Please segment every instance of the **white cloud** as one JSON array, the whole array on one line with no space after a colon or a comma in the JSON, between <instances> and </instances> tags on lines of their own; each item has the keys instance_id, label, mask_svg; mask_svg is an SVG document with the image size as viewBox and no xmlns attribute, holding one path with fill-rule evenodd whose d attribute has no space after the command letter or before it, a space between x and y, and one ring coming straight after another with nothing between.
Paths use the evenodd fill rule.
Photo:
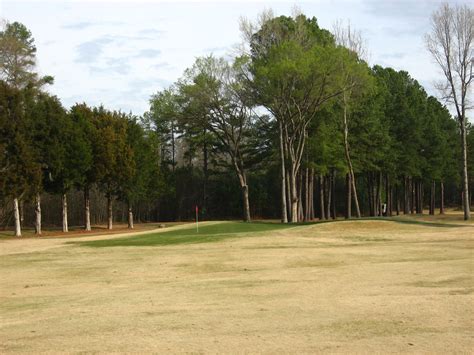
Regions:
<instances>
[{"instance_id":1,"label":"white cloud","mask_svg":"<svg viewBox=\"0 0 474 355\"><path fill-rule=\"evenodd\" d=\"M42 74L49 74L55 76L55 85L49 90L61 98L66 106L83 101L93 105L101 103L110 108L140 114L147 109L150 95L172 83L181 76L185 68L191 66L196 57L212 53L216 55L227 55L232 52L232 47L241 40L238 22L241 15L253 19L265 8L273 8L276 15L291 14L295 2L279 1L264 2L246 1L193 1L189 2L135 1L33 1L3 0L0 6L0 17L24 23L32 32L37 44L39 69ZM368 42L371 62L409 71L412 77L427 85L427 92L434 94L431 83L440 76L424 47L422 36L429 28L429 15L440 2L427 0L413 1L380 1L372 0L348 1L320 0L313 2L303 2L299 6L308 17L316 16L321 27L330 28L337 19L350 19L354 27L361 29Z\"/></svg>"}]
</instances>

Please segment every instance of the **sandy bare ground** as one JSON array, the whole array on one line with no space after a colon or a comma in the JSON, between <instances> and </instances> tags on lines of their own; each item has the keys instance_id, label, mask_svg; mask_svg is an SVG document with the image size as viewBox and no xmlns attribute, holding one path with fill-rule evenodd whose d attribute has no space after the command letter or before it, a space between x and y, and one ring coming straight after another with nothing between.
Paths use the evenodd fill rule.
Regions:
<instances>
[{"instance_id":1,"label":"sandy bare ground","mask_svg":"<svg viewBox=\"0 0 474 355\"><path fill-rule=\"evenodd\" d=\"M111 352L276 353L358 352L399 353L471 353L474 348L474 225L461 222L457 214L440 219L419 218L408 221L355 221L319 224L274 232L245 235L213 243L166 246L96 248L67 244L72 239L12 240L0 242L0 352Z\"/></svg>"}]
</instances>

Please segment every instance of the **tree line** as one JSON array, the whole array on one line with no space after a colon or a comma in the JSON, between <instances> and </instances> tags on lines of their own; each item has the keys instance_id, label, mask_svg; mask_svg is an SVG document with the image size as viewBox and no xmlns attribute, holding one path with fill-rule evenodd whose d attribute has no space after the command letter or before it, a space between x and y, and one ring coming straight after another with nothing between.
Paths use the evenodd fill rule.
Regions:
<instances>
[{"instance_id":1,"label":"tree line","mask_svg":"<svg viewBox=\"0 0 474 355\"><path fill-rule=\"evenodd\" d=\"M82 103L65 110L58 98L47 93L45 86L53 83L52 77L39 77L35 70L36 49L32 35L25 26L17 22L7 23L0 33L0 172L0 195L5 224L13 218L16 235L21 235L21 215L25 205L33 209L36 234L42 234L42 196L61 196L61 230L68 232L68 211L79 208L84 229L91 230L91 195L105 198L107 228L113 228L113 203L125 207L127 224L133 229L134 209L144 210L141 221L191 219L197 205L203 218L234 218L240 214L245 222L256 218L280 218L283 223L335 218L342 215L346 218L423 212L426 206L433 215L436 207L444 214L445 203L462 205L468 219L470 201L468 191L472 178L474 136L467 120L469 81L464 67L461 98L456 118L434 97L428 95L421 85L406 72L367 63L363 37L349 25L337 23L332 31L321 28L316 19L300 14L276 17L265 11L256 22L240 21L245 43L238 55L232 58L200 57L173 85L152 95L149 110L140 117ZM452 8L446 6L433 15L434 21L446 11L458 11L472 15L472 10L466 7ZM457 95L456 87L462 80L453 79L448 94ZM436 37L428 40L430 52L436 50Z\"/></svg>"}]
</instances>

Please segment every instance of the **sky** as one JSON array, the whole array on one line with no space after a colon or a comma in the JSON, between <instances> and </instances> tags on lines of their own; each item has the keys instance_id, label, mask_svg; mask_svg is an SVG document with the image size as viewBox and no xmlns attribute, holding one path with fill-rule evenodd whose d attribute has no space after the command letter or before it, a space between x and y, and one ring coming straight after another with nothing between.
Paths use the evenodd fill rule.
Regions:
<instances>
[{"instance_id":1,"label":"sky","mask_svg":"<svg viewBox=\"0 0 474 355\"><path fill-rule=\"evenodd\" d=\"M336 20L350 21L352 26L361 31L367 43L370 65L377 64L407 71L424 86L429 94L436 95L434 83L443 77L425 48L423 35L430 30L429 16L441 3L437 0L323 0L307 2L265 1L117 1L80 1L56 0L44 1L0 0L0 19L21 22L32 32L37 48L37 69L43 75L52 75L55 79L54 85L48 88L51 93L58 96L67 108L79 101L93 106L103 104L106 108L132 112L139 115L148 110L150 96L174 83L198 57L212 53L216 56L230 56L241 41L238 21L242 16L254 21L261 11L272 8L275 15L290 15L296 5L306 16L317 18L320 26L330 30Z\"/></svg>"}]
</instances>

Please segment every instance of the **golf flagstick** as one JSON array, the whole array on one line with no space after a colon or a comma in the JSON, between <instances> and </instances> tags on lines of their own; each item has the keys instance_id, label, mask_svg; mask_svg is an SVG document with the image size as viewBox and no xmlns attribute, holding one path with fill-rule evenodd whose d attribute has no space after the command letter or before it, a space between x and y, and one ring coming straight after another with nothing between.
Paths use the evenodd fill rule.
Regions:
<instances>
[{"instance_id":1,"label":"golf flagstick","mask_svg":"<svg viewBox=\"0 0 474 355\"><path fill-rule=\"evenodd\" d=\"M196 227L197 233L199 233L199 229L198 214L198 207L197 204L195 208L196 216Z\"/></svg>"}]
</instances>

